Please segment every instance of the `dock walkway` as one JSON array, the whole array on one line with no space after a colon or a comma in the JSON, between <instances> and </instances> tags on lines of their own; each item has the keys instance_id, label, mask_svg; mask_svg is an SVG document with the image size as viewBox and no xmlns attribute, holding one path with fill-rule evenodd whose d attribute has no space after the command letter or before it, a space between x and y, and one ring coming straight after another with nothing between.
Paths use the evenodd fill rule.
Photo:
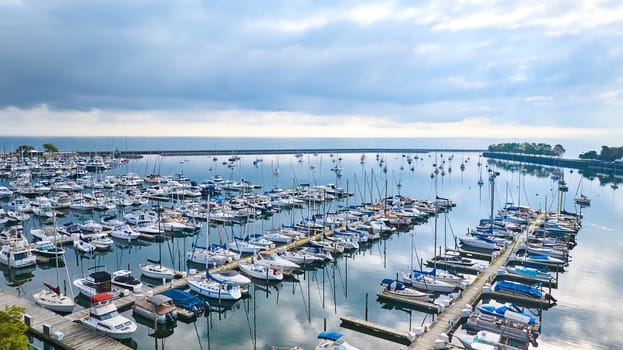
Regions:
<instances>
[{"instance_id":1,"label":"dock walkway","mask_svg":"<svg viewBox=\"0 0 623 350\"><path fill-rule=\"evenodd\" d=\"M57 348L73 350L73 349L80 350L102 349L111 350L130 350L131 348L113 339L97 333L86 328L69 318L61 316L53 312L41 307L26 299L0 289L0 308L3 309L7 306L16 305L25 308L25 314L31 316L29 331L33 334L52 344ZM49 325L50 329L49 335L44 334L43 324ZM61 340L55 339L54 332L62 332L63 336Z\"/></svg>"},{"instance_id":2,"label":"dock walkway","mask_svg":"<svg viewBox=\"0 0 623 350\"><path fill-rule=\"evenodd\" d=\"M519 235L519 239L512 244L491 262L488 266L462 293L460 298L447 307L443 312L439 314L436 322L429 326L428 330L414 340L414 342L407 348L411 350L418 349L433 349L436 341L442 333L447 334L451 329L451 324L455 325L459 323L463 310L467 304L474 305L481 297L483 288L486 283L492 283L497 275L497 271L506 264L518 245L522 243L526 235ZM530 231L534 230L534 222L526 229ZM535 222L543 216L540 215Z\"/></svg>"}]
</instances>

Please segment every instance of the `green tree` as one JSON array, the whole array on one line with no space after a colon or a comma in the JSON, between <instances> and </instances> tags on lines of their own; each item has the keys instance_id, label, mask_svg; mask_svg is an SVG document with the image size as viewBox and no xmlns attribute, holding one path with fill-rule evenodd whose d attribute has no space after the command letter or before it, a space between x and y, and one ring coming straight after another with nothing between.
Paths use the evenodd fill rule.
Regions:
<instances>
[{"instance_id":1,"label":"green tree","mask_svg":"<svg viewBox=\"0 0 623 350\"><path fill-rule=\"evenodd\" d=\"M59 151L57 147L54 144L48 143L44 144L43 143L43 147L45 151L51 153L55 153Z\"/></svg>"},{"instance_id":2,"label":"green tree","mask_svg":"<svg viewBox=\"0 0 623 350\"><path fill-rule=\"evenodd\" d=\"M28 154L31 150L35 150L33 149L35 148L29 145L21 145L16 149L16 153L20 154L25 153L23 154Z\"/></svg>"},{"instance_id":3,"label":"green tree","mask_svg":"<svg viewBox=\"0 0 623 350\"><path fill-rule=\"evenodd\" d=\"M581 154L580 153L579 158L584 160L597 159L598 157L598 155L596 151L592 150Z\"/></svg>"},{"instance_id":4,"label":"green tree","mask_svg":"<svg viewBox=\"0 0 623 350\"><path fill-rule=\"evenodd\" d=\"M5 306L5 310L0 312L0 350L27 350L29 342L27 337L25 334L27 330L27 326L22 322L23 314L25 310L24 308L13 305L14 306Z\"/></svg>"},{"instance_id":5,"label":"green tree","mask_svg":"<svg viewBox=\"0 0 623 350\"><path fill-rule=\"evenodd\" d=\"M552 151L553 155L554 155L558 157L562 157L566 151L564 147L562 145L558 144L556 144L553 149Z\"/></svg>"}]
</instances>

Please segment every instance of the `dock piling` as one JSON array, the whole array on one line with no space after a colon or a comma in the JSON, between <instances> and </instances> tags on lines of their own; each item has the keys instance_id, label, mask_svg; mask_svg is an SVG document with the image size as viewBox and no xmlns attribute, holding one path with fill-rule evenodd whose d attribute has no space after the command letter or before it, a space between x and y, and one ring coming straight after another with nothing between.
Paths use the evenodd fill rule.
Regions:
<instances>
[{"instance_id":1,"label":"dock piling","mask_svg":"<svg viewBox=\"0 0 623 350\"><path fill-rule=\"evenodd\" d=\"M368 294L366 291L365 298L365 321L368 321Z\"/></svg>"}]
</instances>

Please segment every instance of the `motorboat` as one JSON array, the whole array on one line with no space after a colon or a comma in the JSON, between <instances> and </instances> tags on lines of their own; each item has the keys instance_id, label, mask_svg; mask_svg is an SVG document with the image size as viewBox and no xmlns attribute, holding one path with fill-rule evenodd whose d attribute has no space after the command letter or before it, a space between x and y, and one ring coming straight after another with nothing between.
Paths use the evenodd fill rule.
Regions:
<instances>
[{"instance_id":1,"label":"motorboat","mask_svg":"<svg viewBox=\"0 0 623 350\"><path fill-rule=\"evenodd\" d=\"M122 288L129 290L135 293L139 293L142 291L143 283L139 280L132 276L132 272L128 270L119 270L112 273L111 283Z\"/></svg>"},{"instance_id":2,"label":"motorboat","mask_svg":"<svg viewBox=\"0 0 623 350\"><path fill-rule=\"evenodd\" d=\"M74 248L79 251L85 253L91 253L95 251L96 249L95 245L91 243L80 238L74 240L73 243Z\"/></svg>"},{"instance_id":3,"label":"motorboat","mask_svg":"<svg viewBox=\"0 0 623 350\"><path fill-rule=\"evenodd\" d=\"M139 268L142 270L142 274L150 278L157 279L165 279L169 280L174 278L176 274L174 269L161 265L160 261L148 259L145 263L139 264Z\"/></svg>"},{"instance_id":4,"label":"motorboat","mask_svg":"<svg viewBox=\"0 0 623 350\"><path fill-rule=\"evenodd\" d=\"M511 341L507 337L503 336L499 333L483 330L479 330L476 334L472 335L465 334L461 335L457 335L457 337L466 350L481 350L486 349L497 350L495 349L504 350L519 350L523 348L510 345Z\"/></svg>"},{"instance_id":5,"label":"motorboat","mask_svg":"<svg viewBox=\"0 0 623 350\"><path fill-rule=\"evenodd\" d=\"M91 306L88 314L77 320L83 325L91 329L115 339L126 339L131 337L137 329L137 324L119 313L114 303L112 303L112 294L108 293L99 293L91 296Z\"/></svg>"},{"instance_id":6,"label":"motorboat","mask_svg":"<svg viewBox=\"0 0 623 350\"><path fill-rule=\"evenodd\" d=\"M178 289L174 288L162 292L162 295L166 295L168 297L172 300L174 305L179 309L184 309L191 312L195 317L200 316L206 309L210 307L210 304L202 299L191 293ZM181 317L179 313L177 315Z\"/></svg>"},{"instance_id":7,"label":"motorboat","mask_svg":"<svg viewBox=\"0 0 623 350\"><path fill-rule=\"evenodd\" d=\"M53 226L45 226L38 229L31 229L30 233L33 238L39 240L46 240L59 243L58 244L64 243L71 237L62 233Z\"/></svg>"},{"instance_id":8,"label":"motorboat","mask_svg":"<svg viewBox=\"0 0 623 350\"><path fill-rule=\"evenodd\" d=\"M184 309L192 313L196 317L201 315L210 306L207 302L191 293L178 289L171 289L163 292L162 294L172 299L174 305L180 309Z\"/></svg>"},{"instance_id":9,"label":"motorboat","mask_svg":"<svg viewBox=\"0 0 623 350\"><path fill-rule=\"evenodd\" d=\"M318 344L316 345L315 350L359 350L359 348L353 346L341 339L342 334L335 332L322 332L317 336L320 340Z\"/></svg>"},{"instance_id":10,"label":"motorboat","mask_svg":"<svg viewBox=\"0 0 623 350\"><path fill-rule=\"evenodd\" d=\"M80 292L86 296L90 297L102 293L108 293L117 298L120 294L118 290L113 290L111 280L112 278L109 272L103 271L96 271L91 273L86 277L77 278L73 281L73 285L78 288Z\"/></svg>"},{"instance_id":11,"label":"motorboat","mask_svg":"<svg viewBox=\"0 0 623 350\"><path fill-rule=\"evenodd\" d=\"M503 273L497 273L500 275L507 274L516 276L521 277L526 277L534 279L546 280L550 281L554 279L553 275L547 271L529 267L516 266L512 267L507 266L504 270L500 271Z\"/></svg>"},{"instance_id":12,"label":"motorboat","mask_svg":"<svg viewBox=\"0 0 623 350\"><path fill-rule=\"evenodd\" d=\"M27 221L30 219L30 215L26 213L21 213L23 212L9 210L6 214L9 219L12 219L21 222Z\"/></svg>"},{"instance_id":13,"label":"motorboat","mask_svg":"<svg viewBox=\"0 0 623 350\"><path fill-rule=\"evenodd\" d=\"M158 323L167 323L175 321L177 318L177 309L170 297L161 294L157 294L149 297L145 297L141 295L137 296L133 306L133 312Z\"/></svg>"},{"instance_id":14,"label":"motorboat","mask_svg":"<svg viewBox=\"0 0 623 350\"><path fill-rule=\"evenodd\" d=\"M64 254L65 251L62 247L58 246L51 241L47 240L43 240L35 242L32 251L35 254L43 257L56 259L57 258L61 258Z\"/></svg>"},{"instance_id":15,"label":"motorboat","mask_svg":"<svg viewBox=\"0 0 623 350\"><path fill-rule=\"evenodd\" d=\"M110 234L113 238L117 238L123 240L127 240L129 241L139 239L140 233L131 228L129 225L123 222L117 220L114 222L107 222L112 225L112 229Z\"/></svg>"},{"instance_id":16,"label":"motorboat","mask_svg":"<svg viewBox=\"0 0 623 350\"><path fill-rule=\"evenodd\" d=\"M535 299L540 299L543 297L544 293L540 290L538 286L532 286L516 282L504 281L497 281L492 287L492 291L508 294L516 295L528 298Z\"/></svg>"},{"instance_id":17,"label":"motorboat","mask_svg":"<svg viewBox=\"0 0 623 350\"><path fill-rule=\"evenodd\" d=\"M495 316L501 318L509 319L518 322L529 325L538 325L539 321L534 317L524 312L521 312L517 306L509 303L509 304L500 305L488 304L482 304L477 307L478 311L482 313Z\"/></svg>"},{"instance_id":18,"label":"motorboat","mask_svg":"<svg viewBox=\"0 0 623 350\"><path fill-rule=\"evenodd\" d=\"M30 266L36 264L36 258L32 253L32 246L22 238L14 237L4 239L4 243L0 249L0 263L8 266L11 268L20 268Z\"/></svg>"},{"instance_id":19,"label":"motorboat","mask_svg":"<svg viewBox=\"0 0 623 350\"><path fill-rule=\"evenodd\" d=\"M253 263L248 264L243 262L239 262L239 267L242 272L248 276L257 279L271 281L279 281L283 280L283 273L276 268L272 268L265 265L260 265Z\"/></svg>"},{"instance_id":20,"label":"motorboat","mask_svg":"<svg viewBox=\"0 0 623 350\"><path fill-rule=\"evenodd\" d=\"M107 250L112 248L114 244L114 242L111 238L110 239L106 233L99 233L92 235L89 240L89 243L93 245L98 250Z\"/></svg>"}]
</instances>

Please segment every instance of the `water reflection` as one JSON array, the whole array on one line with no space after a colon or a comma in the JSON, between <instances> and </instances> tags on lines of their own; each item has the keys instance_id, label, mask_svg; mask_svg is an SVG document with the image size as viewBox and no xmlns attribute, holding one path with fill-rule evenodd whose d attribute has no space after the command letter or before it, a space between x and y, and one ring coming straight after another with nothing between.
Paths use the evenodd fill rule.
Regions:
<instances>
[{"instance_id":1,"label":"water reflection","mask_svg":"<svg viewBox=\"0 0 623 350\"><path fill-rule=\"evenodd\" d=\"M281 283L267 285L258 280L243 300L232 304L210 300L211 311L190 324L180 322L163 338L149 326L140 327L133 345L141 349L162 348L243 349L266 348L272 345L315 347L317 334L325 328L341 330L339 316L347 314L364 319L367 308L369 320L405 331L432 321L430 315L403 306L377 302L374 297L383 278L393 278L397 271L407 271L412 265L411 238L417 253L415 261L427 259L434 254L433 222L424 222L410 229L409 234L396 233L377 242L362 244L356 253L336 257L334 262L307 268L299 274L290 275ZM321 206L285 210L265 219L256 219L243 226L221 226L212 231L214 241L226 241L232 234L260 232L264 229L297 222L317 212L329 212L355 203L375 201L386 193L398 192L412 197L434 199L437 193L459 203L445 218L448 224L439 224L439 233L444 232L443 246L452 246L456 236L475 226L480 218L489 216L489 183L485 184L489 168L500 172L494 196L495 209L502 207L506 201L519 201L534 208L558 208L558 181L550 179L552 168L486 162L475 154L465 155L461 175L456 177L456 161L443 163L450 156L408 155L365 154L348 154L331 157L319 154L296 158L292 155L263 155L263 161L253 164L257 157L242 156L232 169L207 157L198 157L184 163L184 175L199 182L213 174L220 174L226 179L245 179L262 185L262 191L306 182L312 184L334 183L356 194ZM559 288L554 292L560 303L544 313L540 348L623 348L618 330L623 329L623 318L614 306L623 303L620 291L623 283L617 276L623 263L623 240L619 232L622 226L623 204L620 195L594 174L564 171L570 193L583 177L584 192L592 199L591 208L582 208L586 218L568 271L560 275ZM67 248L65 261L71 277L88 273L89 266L106 265L110 271L125 268L138 272L137 264L148 258L157 258L159 242L128 242L116 240L113 251L86 255ZM17 287L27 296L40 287L52 266L41 265L24 274L0 268L5 278L0 283L4 287ZM205 242L205 228L195 237L174 237L160 243L164 261L185 271L182 255L194 240ZM117 173L142 172L159 163L162 169L179 169L180 157L162 157L150 156L140 160L133 160L125 168L115 169ZM361 348L392 348L396 344L344 329L350 343ZM574 210L573 196L566 194L561 207ZM26 230L46 223L34 219L24 224ZM600 337L585 340L587 325ZM342 168L342 177L329 170L336 165ZM59 222L76 220L70 213ZM163 281L143 280L157 286ZM445 175L441 175L440 165L444 165ZM115 212L120 217L128 209ZM433 162L439 172L435 176ZM96 221L101 214L93 213Z\"/></svg>"}]
</instances>

